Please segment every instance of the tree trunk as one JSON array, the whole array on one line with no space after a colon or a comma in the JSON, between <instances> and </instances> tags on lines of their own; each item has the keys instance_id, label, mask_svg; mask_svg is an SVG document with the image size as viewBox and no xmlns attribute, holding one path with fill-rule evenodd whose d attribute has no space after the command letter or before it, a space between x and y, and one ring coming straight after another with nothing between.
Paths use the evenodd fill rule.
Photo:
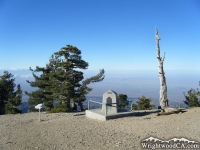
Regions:
<instances>
[{"instance_id":1,"label":"tree trunk","mask_svg":"<svg viewBox=\"0 0 200 150\"><path fill-rule=\"evenodd\" d=\"M77 111L77 106L74 100L75 99L71 99L70 104L71 102L71 111Z\"/></svg>"},{"instance_id":2,"label":"tree trunk","mask_svg":"<svg viewBox=\"0 0 200 150\"><path fill-rule=\"evenodd\" d=\"M0 104L0 115L6 114L5 113L5 104Z\"/></svg>"},{"instance_id":3,"label":"tree trunk","mask_svg":"<svg viewBox=\"0 0 200 150\"><path fill-rule=\"evenodd\" d=\"M164 108L169 106L168 104L167 91L167 87L166 83L165 74L163 68L163 64L165 57L165 52L163 57L164 58L160 57L160 51L159 42L160 38L158 34L158 30L156 28L156 36L155 34L156 40L156 55L158 62L158 74L160 81L160 105L163 110Z\"/></svg>"},{"instance_id":4,"label":"tree trunk","mask_svg":"<svg viewBox=\"0 0 200 150\"><path fill-rule=\"evenodd\" d=\"M182 109L178 108L180 109L174 108L167 108L166 107L165 112L160 112L157 114L158 116L161 115L166 115L175 114L182 113L186 112L186 109Z\"/></svg>"},{"instance_id":5,"label":"tree trunk","mask_svg":"<svg viewBox=\"0 0 200 150\"><path fill-rule=\"evenodd\" d=\"M84 111L83 104L82 102L78 102L78 104L80 108L81 111Z\"/></svg>"}]
</instances>

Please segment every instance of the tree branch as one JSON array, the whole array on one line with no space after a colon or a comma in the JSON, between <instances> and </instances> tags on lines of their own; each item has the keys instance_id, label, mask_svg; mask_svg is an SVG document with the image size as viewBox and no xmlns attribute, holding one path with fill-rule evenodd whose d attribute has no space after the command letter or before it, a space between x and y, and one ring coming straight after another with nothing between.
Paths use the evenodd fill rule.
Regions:
<instances>
[{"instance_id":1,"label":"tree branch","mask_svg":"<svg viewBox=\"0 0 200 150\"><path fill-rule=\"evenodd\" d=\"M165 51L162 59L162 62L164 62L166 52Z\"/></svg>"}]
</instances>

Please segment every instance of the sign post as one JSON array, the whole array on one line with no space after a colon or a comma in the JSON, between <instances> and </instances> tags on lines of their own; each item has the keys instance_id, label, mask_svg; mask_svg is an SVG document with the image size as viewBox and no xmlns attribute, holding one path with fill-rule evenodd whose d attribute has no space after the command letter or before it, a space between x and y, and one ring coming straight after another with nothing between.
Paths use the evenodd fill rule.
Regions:
<instances>
[{"instance_id":1,"label":"sign post","mask_svg":"<svg viewBox=\"0 0 200 150\"><path fill-rule=\"evenodd\" d=\"M41 121L40 116L40 109L44 107L44 105L43 104L39 104L35 106L35 109L39 109L39 121Z\"/></svg>"}]
</instances>

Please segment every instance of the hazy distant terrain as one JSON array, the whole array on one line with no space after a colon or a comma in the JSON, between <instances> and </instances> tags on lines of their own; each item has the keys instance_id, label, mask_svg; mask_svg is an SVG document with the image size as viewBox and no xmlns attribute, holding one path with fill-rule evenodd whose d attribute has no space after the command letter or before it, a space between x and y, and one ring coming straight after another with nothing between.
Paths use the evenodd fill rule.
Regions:
<instances>
[{"instance_id":1,"label":"hazy distant terrain","mask_svg":"<svg viewBox=\"0 0 200 150\"><path fill-rule=\"evenodd\" d=\"M134 71L105 71L105 79L101 82L88 85L94 89L87 96L97 96L101 97L106 91L110 89L116 91L114 92L120 93L127 94L129 98L137 98L143 95L147 97L151 97L153 101L158 100L159 98L159 80L157 70L150 70L144 71L140 70ZM177 71L166 71L166 77L168 89L168 97L170 101L183 101L184 99L183 92L187 92L190 88L195 88L195 89L199 87L200 75L200 71ZM23 91L27 91L29 92L35 90L34 88L30 87L26 80L34 81L32 76L32 72L28 70L9 70L9 72L15 75L17 85L19 83L20 83ZM84 73L84 77L86 78L97 74L98 70L93 71L85 70ZM27 97L23 97L23 101L27 101ZM3 70L0 70L0 74L3 75Z\"/></svg>"}]
</instances>

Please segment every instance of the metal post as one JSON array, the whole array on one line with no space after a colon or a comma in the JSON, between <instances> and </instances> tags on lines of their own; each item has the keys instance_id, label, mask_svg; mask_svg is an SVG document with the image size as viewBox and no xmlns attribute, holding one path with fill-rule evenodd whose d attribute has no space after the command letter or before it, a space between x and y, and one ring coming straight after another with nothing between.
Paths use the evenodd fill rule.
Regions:
<instances>
[{"instance_id":1,"label":"metal post","mask_svg":"<svg viewBox=\"0 0 200 150\"><path fill-rule=\"evenodd\" d=\"M107 114L107 105L105 104L104 103L105 107L105 117Z\"/></svg>"},{"instance_id":2,"label":"metal post","mask_svg":"<svg viewBox=\"0 0 200 150\"><path fill-rule=\"evenodd\" d=\"M39 121L41 121L40 118L40 108L39 111Z\"/></svg>"},{"instance_id":3,"label":"metal post","mask_svg":"<svg viewBox=\"0 0 200 150\"><path fill-rule=\"evenodd\" d=\"M90 106L89 104L90 100L88 100L88 111Z\"/></svg>"},{"instance_id":4,"label":"metal post","mask_svg":"<svg viewBox=\"0 0 200 150\"><path fill-rule=\"evenodd\" d=\"M131 100L131 111L133 111L132 108L133 102Z\"/></svg>"}]
</instances>

